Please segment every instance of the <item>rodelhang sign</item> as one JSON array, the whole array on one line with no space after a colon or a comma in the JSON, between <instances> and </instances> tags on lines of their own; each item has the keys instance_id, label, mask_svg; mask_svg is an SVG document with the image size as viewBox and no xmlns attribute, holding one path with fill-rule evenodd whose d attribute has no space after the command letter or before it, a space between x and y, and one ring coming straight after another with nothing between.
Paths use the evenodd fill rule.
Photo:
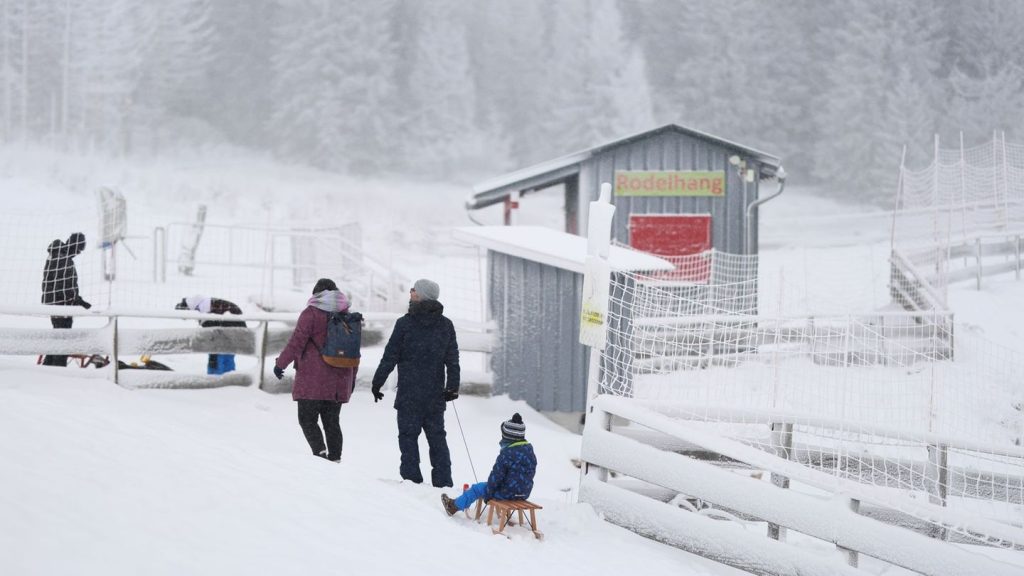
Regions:
<instances>
[{"instance_id":1,"label":"rodelhang sign","mask_svg":"<svg viewBox=\"0 0 1024 576\"><path fill-rule=\"evenodd\" d=\"M725 197L725 173L713 171L615 171L615 196L700 196Z\"/></svg>"}]
</instances>

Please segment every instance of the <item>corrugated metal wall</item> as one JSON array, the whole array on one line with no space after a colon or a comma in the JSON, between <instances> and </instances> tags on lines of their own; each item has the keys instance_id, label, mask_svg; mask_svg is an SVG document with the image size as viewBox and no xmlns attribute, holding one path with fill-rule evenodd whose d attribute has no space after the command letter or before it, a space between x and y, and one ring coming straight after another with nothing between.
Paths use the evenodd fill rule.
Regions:
<instances>
[{"instance_id":1,"label":"corrugated metal wall","mask_svg":"<svg viewBox=\"0 0 1024 576\"><path fill-rule=\"evenodd\" d=\"M735 169L728 164L728 157L736 151L678 132L671 131L656 134L604 150L583 163L580 175L580 209L585 215L588 203L598 197L601 182L614 182L614 170L705 170L724 171L726 178L725 198L699 197L613 197L612 201L617 207L613 228L613 239L623 243L629 242L628 222L630 214L712 214L712 245L717 250L738 254L745 253L744 211L746 206L758 198L758 180L748 184L745 201L742 183ZM752 165L758 165L751 157L744 157ZM585 225L578 229L585 231Z\"/></svg>"},{"instance_id":2,"label":"corrugated metal wall","mask_svg":"<svg viewBox=\"0 0 1024 576\"><path fill-rule=\"evenodd\" d=\"M512 399L524 400L536 409L544 411L580 411L585 410L587 358L584 347L579 342L579 308L582 291L582 275L509 255L488 251L489 280L489 303L491 318L497 322L500 341L491 357L495 394L507 393Z\"/></svg>"}]
</instances>

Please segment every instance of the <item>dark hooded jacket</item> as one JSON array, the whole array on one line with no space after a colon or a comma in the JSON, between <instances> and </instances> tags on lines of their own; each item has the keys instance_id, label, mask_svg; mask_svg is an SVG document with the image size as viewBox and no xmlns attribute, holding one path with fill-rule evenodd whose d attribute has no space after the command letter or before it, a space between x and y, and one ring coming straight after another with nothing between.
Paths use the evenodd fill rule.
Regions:
<instances>
[{"instance_id":1,"label":"dark hooded jacket","mask_svg":"<svg viewBox=\"0 0 1024 576\"><path fill-rule=\"evenodd\" d=\"M382 387L393 368L398 367L398 381L394 407L398 410L410 409L420 411L445 410L444 394L446 390L458 393L460 381L459 351L454 327L450 319L443 315L443 305L434 299L410 303L409 313L397 320L373 379L373 387Z\"/></svg>"},{"instance_id":2,"label":"dark hooded jacket","mask_svg":"<svg viewBox=\"0 0 1024 576\"><path fill-rule=\"evenodd\" d=\"M502 440L501 449L487 481L484 499L488 501L492 499L507 500L521 500L529 498L532 491L537 464L537 460L533 448L525 439L517 441Z\"/></svg>"},{"instance_id":3,"label":"dark hooded jacket","mask_svg":"<svg viewBox=\"0 0 1024 576\"><path fill-rule=\"evenodd\" d=\"M56 239L48 246L48 258L45 262L42 285L42 303L53 305L82 305L83 301L79 293L78 277L73 258L82 252L85 246L85 237L80 233L75 233L70 236L66 243Z\"/></svg>"}]
</instances>

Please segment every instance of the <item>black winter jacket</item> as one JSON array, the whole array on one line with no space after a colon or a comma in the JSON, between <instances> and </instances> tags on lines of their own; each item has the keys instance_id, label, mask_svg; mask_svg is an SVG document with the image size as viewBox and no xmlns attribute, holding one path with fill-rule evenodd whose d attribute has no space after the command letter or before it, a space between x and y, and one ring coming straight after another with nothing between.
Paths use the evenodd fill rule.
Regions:
<instances>
[{"instance_id":1,"label":"black winter jacket","mask_svg":"<svg viewBox=\"0 0 1024 576\"><path fill-rule=\"evenodd\" d=\"M217 298L211 298L211 307L210 312L214 314L230 314L239 315L243 313L240 307L233 302ZM209 320L200 322L201 327L246 327L246 323L241 321L228 321Z\"/></svg>"},{"instance_id":2,"label":"black winter jacket","mask_svg":"<svg viewBox=\"0 0 1024 576\"><path fill-rule=\"evenodd\" d=\"M450 319L443 315L443 306L436 299L410 303L409 312L397 320L373 379L373 388L379 389L396 366L398 370L398 381L394 408L400 410L410 409L420 411L445 410L444 391L458 392L460 383L459 351L454 327Z\"/></svg>"},{"instance_id":3,"label":"black winter jacket","mask_svg":"<svg viewBox=\"0 0 1024 576\"><path fill-rule=\"evenodd\" d=\"M80 244L76 242L66 243L55 239L48 247L48 258L44 266L43 278L41 286L42 294L41 300L42 304L59 305L82 305L84 301L79 294L78 277L73 258L84 249L84 241Z\"/></svg>"}]
</instances>

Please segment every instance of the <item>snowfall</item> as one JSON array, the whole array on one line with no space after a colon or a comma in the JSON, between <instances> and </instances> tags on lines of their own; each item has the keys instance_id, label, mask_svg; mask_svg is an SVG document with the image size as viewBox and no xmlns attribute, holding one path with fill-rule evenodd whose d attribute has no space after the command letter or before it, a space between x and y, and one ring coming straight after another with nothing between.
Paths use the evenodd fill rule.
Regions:
<instances>
[{"instance_id":1,"label":"snowfall","mask_svg":"<svg viewBox=\"0 0 1024 576\"><path fill-rule=\"evenodd\" d=\"M500 423L519 411L540 463L531 500L543 506L537 517L543 540L514 525L505 538L462 515L449 519L440 505L441 489L401 481L392 390L377 404L364 386L380 355L380 346L366 349L358 390L340 414L345 440L340 464L312 457L297 424L295 405L288 394L269 394L251 386L195 390L134 390L113 385L108 370L36 366L35 357L0 355L0 574L107 575L150 574L479 574L510 571L531 574L726 575L741 572L639 536L603 520L589 505L576 502L581 473L572 461L579 456L581 436L508 396L461 396L445 414L456 487L485 478L497 453ZM471 225L462 207L471 183L445 185L356 179L278 163L236 151L218 150L131 162L19 149L0 150L0 192L10 224L0 235L0 259L21 259L16 222L44 218L71 231L94 229L95 189L115 185L129 201L130 233L144 234L162 219L189 220L199 202L207 204L211 223L323 225L325 218L363 223L364 245L411 277L431 273L431 263L443 257L449 228ZM843 262L851 252L884 257L887 219L880 210L822 200L808 190L792 190L762 208L764 258ZM990 279L980 292L971 284L953 286L950 297L958 319L1021 353L1024 285L1010 275ZM560 202L557 195L524 198L521 222L558 227ZM884 305L884 261L866 283L874 287L856 295L868 305ZM835 557L832 544L792 535L799 553ZM47 319L0 316L0 326L48 327ZM878 561L862 557L860 569L877 574L908 573ZM985 554L1024 568L1024 552L987 549ZM175 369L201 371L205 357L174 357ZM737 530L764 534L764 523L737 523ZM486 223L498 223L499 212L475 215ZM422 468L429 478L426 444L421 438ZM824 226L797 226L809 218L825 219ZM240 371L256 371L255 363L239 360ZM862 220L828 218L862 212ZM33 301L11 289L3 297ZM40 246L34 266L41 271L44 246Z\"/></svg>"}]
</instances>

